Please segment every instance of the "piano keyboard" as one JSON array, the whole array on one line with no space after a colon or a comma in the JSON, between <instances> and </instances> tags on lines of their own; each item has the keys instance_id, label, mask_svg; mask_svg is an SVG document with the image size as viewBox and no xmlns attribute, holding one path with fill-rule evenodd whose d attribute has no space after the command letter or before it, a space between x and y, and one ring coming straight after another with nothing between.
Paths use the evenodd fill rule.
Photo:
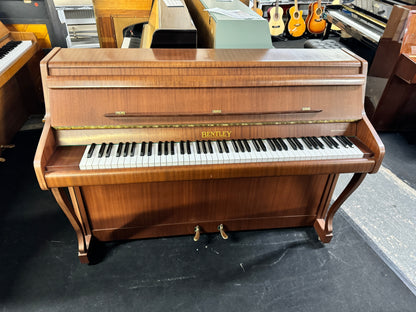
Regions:
<instances>
[{"instance_id":1,"label":"piano keyboard","mask_svg":"<svg viewBox=\"0 0 416 312\"><path fill-rule=\"evenodd\" d=\"M346 137L342 136L330 137L331 136L322 137L285 138L253 139L206 141L187 141L175 142L171 141L147 142L133 142L113 144L113 143L94 144L87 145L79 165L81 170L164 166L180 166L237 163L264 162L293 161L334 159L363 158L363 152Z\"/></svg>"},{"instance_id":2,"label":"piano keyboard","mask_svg":"<svg viewBox=\"0 0 416 312\"><path fill-rule=\"evenodd\" d=\"M26 41L10 41L2 47L0 49L0 74L4 71L10 66L26 52L32 45L32 41L28 40L24 40Z\"/></svg>"}]
</instances>

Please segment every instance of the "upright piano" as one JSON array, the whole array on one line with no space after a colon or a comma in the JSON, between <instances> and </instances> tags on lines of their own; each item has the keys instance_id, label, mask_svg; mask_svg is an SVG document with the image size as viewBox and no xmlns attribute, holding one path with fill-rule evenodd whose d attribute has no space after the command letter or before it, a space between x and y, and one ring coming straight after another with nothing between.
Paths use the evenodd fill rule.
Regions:
<instances>
[{"instance_id":1,"label":"upright piano","mask_svg":"<svg viewBox=\"0 0 416 312\"><path fill-rule=\"evenodd\" d=\"M78 254L81 262L88 263L90 247L94 240L106 241L192 234L197 241L200 234L218 232L224 239L233 231L288 227L313 226L322 242L327 243L333 237L332 220L337 210L368 174L378 172L384 153L383 145L364 113L363 107L367 62L346 50L297 49L293 50L265 49L91 49L76 50L55 48L41 61L41 71L46 103L45 123L34 160L35 170L41 189L50 190L72 225L78 237ZM351 180L331 206L331 198L340 173L353 173Z\"/></svg>"},{"instance_id":2,"label":"upright piano","mask_svg":"<svg viewBox=\"0 0 416 312\"><path fill-rule=\"evenodd\" d=\"M39 66L39 62L42 57L35 34L27 32L21 32L9 31L0 21L0 145L3 147L10 143L13 137L23 124L31 111L37 104L41 97L41 88Z\"/></svg>"}]
</instances>

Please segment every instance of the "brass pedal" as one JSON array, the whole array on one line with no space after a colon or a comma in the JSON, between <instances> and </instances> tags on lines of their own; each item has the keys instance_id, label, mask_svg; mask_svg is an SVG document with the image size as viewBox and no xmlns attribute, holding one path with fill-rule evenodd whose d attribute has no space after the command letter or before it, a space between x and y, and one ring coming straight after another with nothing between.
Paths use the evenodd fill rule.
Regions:
<instances>
[{"instance_id":1,"label":"brass pedal","mask_svg":"<svg viewBox=\"0 0 416 312\"><path fill-rule=\"evenodd\" d=\"M224 229L223 224L220 224L218 227L218 229L222 238L225 240L228 239L228 235L225 233Z\"/></svg>"},{"instance_id":2,"label":"brass pedal","mask_svg":"<svg viewBox=\"0 0 416 312\"><path fill-rule=\"evenodd\" d=\"M194 230L195 234L193 239L195 242L199 240L200 236L200 228L198 224L197 226L195 226Z\"/></svg>"}]
</instances>

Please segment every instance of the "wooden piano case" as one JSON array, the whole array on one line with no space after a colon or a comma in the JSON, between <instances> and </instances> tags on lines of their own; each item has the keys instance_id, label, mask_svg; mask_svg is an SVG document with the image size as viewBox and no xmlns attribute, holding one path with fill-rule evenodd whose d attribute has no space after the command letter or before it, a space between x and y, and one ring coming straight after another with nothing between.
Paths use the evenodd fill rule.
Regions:
<instances>
[{"instance_id":1,"label":"wooden piano case","mask_svg":"<svg viewBox=\"0 0 416 312\"><path fill-rule=\"evenodd\" d=\"M366 62L346 51L306 50L287 51L281 50L123 50L104 49L76 51L56 48L42 62L41 67L46 103L46 121L34 162L35 170L42 189L50 189L77 233L79 255L81 262L88 262L88 252L92 237L102 241L191 234L198 228L203 233L219 231L220 224L225 231L231 231L301 226L314 226L321 240L328 243L332 237L332 218L339 207L361 182L366 174L376 172L381 163L385 149L363 113ZM95 142L120 142L202 140L312 136L347 135L365 152L365 157L358 159L323 160L222 164L88 170L80 170L78 166L86 145ZM354 173L352 180L334 203L329 206L339 173Z\"/></svg>"},{"instance_id":2,"label":"wooden piano case","mask_svg":"<svg viewBox=\"0 0 416 312\"><path fill-rule=\"evenodd\" d=\"M2 47L11 41L32 40L32 45L26 52L16 59L11 62L4 70L0 72L0 145L3 146L10 144L14 136L24 123L30 113L39 113L43 112L42 101L43 100L39 67L39 62L44 56L37 43L37 39L33 33L21 32L10 32L0 21L0 47Z\"/></svg>"}]
</instances>

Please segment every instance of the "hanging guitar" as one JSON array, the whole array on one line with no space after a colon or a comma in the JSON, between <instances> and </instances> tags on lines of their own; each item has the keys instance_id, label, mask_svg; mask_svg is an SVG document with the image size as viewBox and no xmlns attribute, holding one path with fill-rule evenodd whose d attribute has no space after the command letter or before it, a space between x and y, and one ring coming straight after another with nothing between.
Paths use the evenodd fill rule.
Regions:
<instances>
[{"instance_id":1,"label":"hanging guitar","mask_svg":"<svg viewBox=\"0 0 416 312\"><path fill-rule=\"evenodd\" d=\"M282 34L283 34L285 26L283 20L283 9L279 6L278 5L278 1L276 1L276 5L268 9L267 13L269 21L269 28L271 36L278 36Z\"/></svg>"},{"instance_id":2,"label":"hanging guitar","mask_svg":"<svg viewBox=\"0 0 416 312\"><path fill-rule=\"evenodd\" d=\"M308 15L305 22L308 30L311 34L320 34L324 32L326 25L326 21L322 17L323 9L325 9L321 5L321 0L316 1L318 2L314 2L310 4L309 3L308 11Z\"/></svg>"},{"instance_id":3,"label":"hanging guitar","mask_svg":"<svg viewBox=\"0 0 416 312\"><path fill-rule=\"evenodd\" d=\"M299 11L298 8L297 0L294 1L294 6L292 6L289 10L289 19L287 23L287 31L291 37L299 37L303 35L306 29L306 25L304 20L302 16L302 11Z\"/></svg>"},{"instance_id":4,"label":"hanging guitar","mask_svg":"<svg viewBox=\"0 0 416 312\"><path fill-rule=\"evenodd\" d=\"M257 0L254 0L253 3L253 5L252 10L258 14L262 17L263 17L263 11L257 7Z\"/></svg>"}]
</instances>

